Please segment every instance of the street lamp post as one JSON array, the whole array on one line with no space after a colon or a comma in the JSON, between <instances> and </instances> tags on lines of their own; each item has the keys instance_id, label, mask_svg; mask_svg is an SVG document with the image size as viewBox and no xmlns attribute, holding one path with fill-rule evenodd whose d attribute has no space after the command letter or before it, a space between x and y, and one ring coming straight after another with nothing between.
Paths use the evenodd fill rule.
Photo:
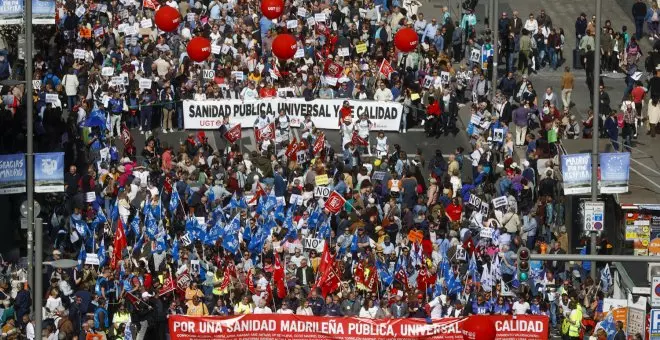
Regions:
<instances>
[{"instance_id":1,"label":"street lamp post","mask_svg":"<svg viewBox=\"0 0 660 340\"><path fill-rule=\"evenodd\" d=\"M591 202L598 202L598 171L599 125L598 120L600 108L600 93L599 89L600 83L600 73L601 55L600 57L602 21L601 18L602 0L596 0L596 9L595 38L594 59L593 82L593 91L594 91L592 107L593 107L593 113L592 153L591 195ZM590 235L591 251L591 255L597 255L596 245L597 241L597 233L592 231ZM591 261L591 267L590 274L593 280L596 280L596 263Z\"/></svg>"}]
</instances>

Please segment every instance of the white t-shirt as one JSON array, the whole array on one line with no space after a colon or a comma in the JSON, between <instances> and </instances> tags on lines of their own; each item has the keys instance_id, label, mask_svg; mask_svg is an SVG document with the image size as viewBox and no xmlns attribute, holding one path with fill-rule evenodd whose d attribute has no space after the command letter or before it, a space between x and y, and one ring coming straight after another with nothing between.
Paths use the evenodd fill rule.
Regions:
<instances>
[{"instance_id":1,"label":"white t-shirt","mask_svg":"<svg viewBox=\"0 0 660 340\"><path fill-rule=\"evenodd\" d=\"M277 309L277 314L294 314L293 310L286 308L288 309L284 309L282 308L278 310Z\"/></svg>"},{"instance_id":2,"label":"white t-shirt","mask_svg":"<svg viewBox=\"0 0 660 340\"><path fill-rule=\"evenodd\" d=\"M256 307L253 312L255 314L272 314L272 310L267 306L263 307Z\"/></svg>"},{"instance_id":3,"label":"white t-shirt","mask_svg":"<svg viewBox=\"0 0 660 340\"><path fill-rule=\"evenodd\" d=\"M512 307L513 315L523 315L527 313L527 312L530 308L530 304L527 302L520 303L519 301L515 301Z\"/></svg>"}]
</instances>

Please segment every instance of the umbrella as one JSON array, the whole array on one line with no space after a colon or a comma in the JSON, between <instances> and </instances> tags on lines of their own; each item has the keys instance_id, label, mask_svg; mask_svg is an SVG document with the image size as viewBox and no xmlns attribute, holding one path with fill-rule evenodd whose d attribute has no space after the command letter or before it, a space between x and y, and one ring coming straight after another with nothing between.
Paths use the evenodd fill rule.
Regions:
<instances>
[{"instance_id":1,"label":"umbrella","mask_svg":"<svg viewBox=\"0 0 660 340\"><path fill-rule=\"evenodd\" d=\"M91 116L86 119L81 125L84 127L95 127L97 126L103 128L101 129L105 129L106 125L105 119L103 119L98 116Z\"/></svg>"}]
</instances>

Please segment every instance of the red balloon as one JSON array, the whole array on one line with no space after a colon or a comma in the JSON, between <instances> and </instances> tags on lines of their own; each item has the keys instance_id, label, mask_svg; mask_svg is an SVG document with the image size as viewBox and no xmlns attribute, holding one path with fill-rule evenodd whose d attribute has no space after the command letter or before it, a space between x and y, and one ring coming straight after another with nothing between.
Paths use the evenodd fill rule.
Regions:
<instances>
[{"instance_id":1,"label":"red balloon","mask_svg":"<svg viewBox=\"0 0 660 340\"><path fill-rule=\"evenodd\" d=\"M284 0L262 0L260 7L262 12L265 17L272 20L277 18L281 16L284 10Z\"/></svg>"},{"instance_id":2,"label":"red balloon","mask_svg":"<svg viewBox=\"0 0 660 340\"><path fill-rule=\"evenodd\" d=\"M295 37L289 34L280 34L273 40L272 47L273 54L279 58L284 60L288 59L293 58L298 48L297 43Z\"/></svg>"},{"instance_id":3,"label":"red balloon","mask_svg":"<svg viewBox=\"0 0 660 340\"><path fill-rule=\"evenodd\" d=\"M483 315L474 315L469 317L462 322L462 334L464 340L494 340L496 337L496 330L494 322L487 316Z\"/></svg>"},{"instance_id":4,"label":"red balloon","mask_svg":"<svg viewBox=\"0 0 660 340\"><path fill-rule=\"evenodd\" d=\"M181 16L178 10L170 6L166 5L161 7L155 14L155 22L158 28L164 31L169 32L175 31L178 27L181 21Z\"/></svg>"},{"instance_id":5,"label":"red balloon","mask_svg":"<svg viewBox=\"0 0 660 340\"><path fill-rule=\"evenodd\" d=\"M410 52L416 49L419 41L419 37L418 36L414 29L410 28L403 28L398 31L395 35L394 40L395 46L401 51L405 53Z\"/></svg>"},{"instance_id":6,"label":"red balloon","mask_svg":"<svg viewBox=\"0 0 660 340\"><path fill-rule=\"evenodd\" d=\"M207 59L211 53L211 43L208 39L200 37L193 37L187 45L187 52L190 59L197 62L201 62Z\"/></svg>"}]
</instances>

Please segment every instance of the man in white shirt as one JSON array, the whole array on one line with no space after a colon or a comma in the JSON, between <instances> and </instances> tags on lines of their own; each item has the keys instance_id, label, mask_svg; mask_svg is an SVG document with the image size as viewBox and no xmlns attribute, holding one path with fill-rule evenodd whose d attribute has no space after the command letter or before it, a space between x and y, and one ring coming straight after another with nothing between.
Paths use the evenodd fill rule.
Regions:
<instances>
[{"instance_id":1,"label":"man in white shirt","mask_svg":"<svg viewBox=\"0 0 660 340\"><path fill-rule=\"evenodd\" d=\"M277 314L294 314L294 311L292 310L288 307L288 302L283 300L281 308L277 310Z\"/></svg>"},{"instance_id":2,"label":"man in white shirt","mask_svg":"<svg viewBox=\"0 0 660 340\"><path fill-rule=\"evenodd\" d=\"M259 98L257 90L253 87L255 87L253 82L249 82L248 87L243 88L243 89L240 94L240 98L243 100L255 100Z\"/></svg>"},{"instance_id":3,"label":"man in white shirt","mask_svg":"<svg viewBox=\"0 0 660 340\"><path fill-rule=\"evenodd\" d=\"M417 15L417 19L414 24L414 28L418 35L423 35L425 28L427 25L427 23L425 19L424 18L423 13L420 13Z\"/></svg>"},{"instance_id":4,"label":"man in white shirt","mask_svg":"<svg viewBox=\"0 0 660 340\"><path fill-rule=\"evenodd\" d=\"M521 294L518 301L514 302L513 306L512 307L513 315L522 315L527 314L530 309L530 305L526 300L525 302L525 297Z\"/></svg>"},{"instance_id":5,"label":"man in white shirt","mask_svg":"<svg viewBox=\"0 0 660 340\"><path fill-rule=\"evenodd\" d=\"M253 313L256 314L272 314L272 310L267 306L266 307L266 302L263 298L261 299L260 299L257 307L255 307Z\"/></svg>"},{"instance_id":6,"label":"man in white shirt","mask_svg":"<svg viewBox=\"0 0 660 340\"><path fill-rule=\"evenodd\" d=\"M291 262L295 263L297 267L299 267L301 266L301 262L304 258L305 260L305 256L301 254L301 248L295 248L295 253L292 257L291 255Z\"/></svg>"},{"instance_id":7,"label":"man in white shirt","mask_svg":"<svg viewBox=\"0 0 660 340\"><path fill-rule=\"evenodd\" d=\"M390 89L386 87L384 82L379 83L379 88L375 91L374 98L375 101L392 101L393 99L393 95Z\"/></svg>"}]
</instances>

